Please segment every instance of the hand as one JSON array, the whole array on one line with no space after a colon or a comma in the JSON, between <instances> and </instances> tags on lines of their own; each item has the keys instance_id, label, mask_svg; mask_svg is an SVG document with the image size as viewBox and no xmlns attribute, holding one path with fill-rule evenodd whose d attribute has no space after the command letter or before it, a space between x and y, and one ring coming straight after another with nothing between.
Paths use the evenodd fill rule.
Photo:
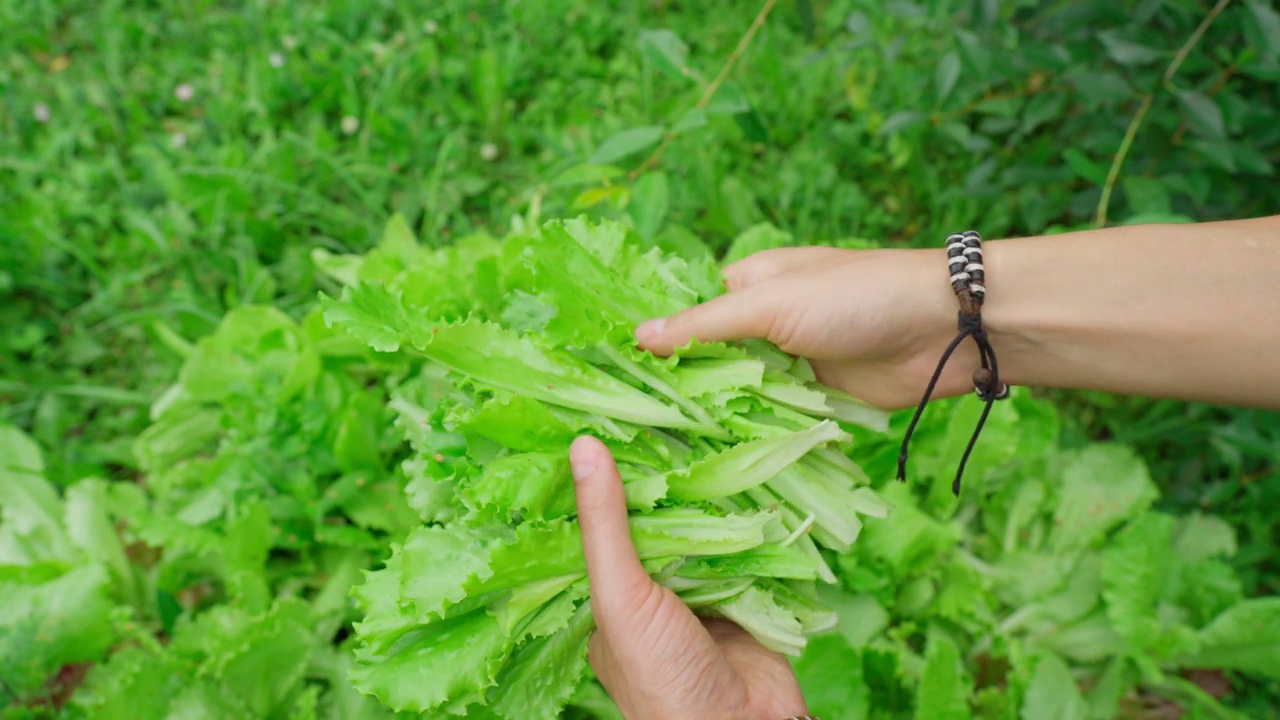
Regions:
<instances>
[{"instance_id":1,"label":"hand","mask_svg":"<svg viewBox=\"0 0 1280 720\"><path fill-rule=\"evenodd\" d=\"M957 332L957 301L947 281L945 257L940 250L846 250L824 247L769 249L728 266L724 273L729 293L668 318L651 320L637 328L636 336L642 347L664 355L696 338L707 342L754 338L766 338L786 352L809 359L819 380L881 408L894 409L916 404L945 347ZM963 344L947 367L934 396L960 395L972 390L972 372L979 365L977 352L971 343Z\"/></svg>"},{"instance_id":2,"label":"hand","mask_svg":"<svg viewBox=\"0 0 1280 720\"><path fill-rule=\"evenodd\" d=\"M589 644L589 660L594 671L627 720L778 720L806 714L807 710L792 669L784 657L761 646L746 631L723 619L698 619L673 592L653 581L641 565L630 536L624 493L616 465L604 445L594 438L580 437L573 444L570 451L583 544L597 629Z\"/></svg>"}]
</instances>

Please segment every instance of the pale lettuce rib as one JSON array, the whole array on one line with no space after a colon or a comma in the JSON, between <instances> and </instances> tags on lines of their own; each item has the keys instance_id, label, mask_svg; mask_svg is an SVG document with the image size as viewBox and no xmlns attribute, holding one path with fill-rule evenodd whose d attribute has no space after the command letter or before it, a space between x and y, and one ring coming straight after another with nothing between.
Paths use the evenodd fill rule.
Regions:
<instances>
[{"instance_id":1,"label":"pale lettuce rib","mask_svg":"<svg viewBox=\"0 0 1280 720\"><path fill-rule=\"evenodd\" d=\"M685 501L693 501L733 495L767 481L811 451L822 444L847 438L846 434L833 422L823 421L807 429L783 435L741 443L691 464L688 468L670 472L665 476L669 498Z\"/></svg>"},{"instance_id":2,"label":"pale lettuce rib","mask_svg":"<svg viewBox=\"0 0 1280 720\"><path fill-rule=\"evenodd\" d=\"M378 350L393 351L409 344L413 350L453 370L494 387L525 395L551 404L600 414L637 424L702 431L702 425L684 416L680 411L568 354L541 346L537 342L489 322L470 320L457 323L435 323L410 315L384 287L368 284L344 290L342 302L322 298L327 323L340 325Z\"/></svg>"}]
</instances>

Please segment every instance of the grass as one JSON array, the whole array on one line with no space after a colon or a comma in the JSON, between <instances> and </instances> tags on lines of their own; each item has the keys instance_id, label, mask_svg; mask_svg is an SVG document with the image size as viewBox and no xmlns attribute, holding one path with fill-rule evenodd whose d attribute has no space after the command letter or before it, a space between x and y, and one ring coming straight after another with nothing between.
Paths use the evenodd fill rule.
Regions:
<instances>
[{"instance_id":1,"label":"grass","mask_svg":"<svg viewBox=\"0 0 1280 720\"><path fill-rule=\"evenodd\" d=\"M437 243L477 231L503 232L514 220L582 213L637 219L655 243L680 249L681 227L721 245L753 223L772 222L801 241L864 238L896 245L930 244L952 228L975 226L994 237L1085 227L1096 210L1111 160L1140 104L1151 94L1150 110L1128 151L1109 213L1113 219L1210 219L1274 211L1280 192L1268 178L1280 153L1275 39L1257 2L1230 5L1183 62L1175 88L1162 87L1159 75L1210 8L1203 3L781 1L700 113L693 110L761 8L756 3L618 2L279 2L18 0L0 5L0 288L0 417L32 431L49 455L52 477L66 484L89 474L128 479L138 472L129 446L190 343L207 334L230 307L265 301L293 310L324 286L308 260L312 247L355 252L369 247L393 212L405 213L422 237ZM1269 514L1280 498L1280 422L1273 413L1076 393L1057 396L1068 412L1067 438L1113 438L1137 447L1152 465L1170 508L1222 513L1241 531L1240 563L1254 593L1280 590L1277 524ZM589 162L608 140L640 127L676 133L651 171L644 164L654 144L636 144L603 167Z\"/></svg>"}]
</instances>

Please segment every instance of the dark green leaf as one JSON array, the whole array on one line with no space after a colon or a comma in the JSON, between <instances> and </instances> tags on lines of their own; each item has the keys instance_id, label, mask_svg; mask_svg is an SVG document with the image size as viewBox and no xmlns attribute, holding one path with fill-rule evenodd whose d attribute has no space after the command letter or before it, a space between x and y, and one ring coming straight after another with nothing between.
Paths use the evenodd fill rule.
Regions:
<instances>
[{"instance_id":1,"label":"dark green leaf","mask_svg":"<svg viewBox=\"0 0 1280 720\"><path fill-rule=\"evenodd\" d=\"M1093 107L1116 104L1130 100L1133 96L1133 91L1129 84L1117 73L1086 71L1074 75L1070 79L1079 94L1089 107Z\"/></svg>"},{"instance_id":2,"label":"dark green leaf","mask_svg":"<svg viewBox=\"0 0 1280 720\"><path fill-rule=\"evenodd\" d=\"M594 165L607 165L652 147L660 141L666 132L662 126L644 126L629 129L616 133L603 141L589 158L588 162Z\"/></svg>"},{"instance_id":3,"label":"dark green leaf","mask_svg":"<svg viewBox=\"0 0 1280 720\"><path fill-rule=\"evenodd\" d=\"M643 29L639 32L638 43L642 55L660 71L672 77L681 77L696 81L701 78L688 65L688 47L678 35L669 29L659 29L655 30Z\"/></svg>"},{"instance_id":4,"label":"dark green leaf","mask_svg":"<svg viewBox=\"0 0 1280 720\"><path fill-rule=\"evenodd\" d=\"M746 139L751 142L765 144L769 142L769 132L764 122L763 116L752 106L745 111L734 115L734 119Z\"/></svg>"},{"instance_id":5,"label":"dark green leaf","mask_svg":"<svg viewBox=\"0 0 1280 720\"><path fill-rule=\"evenodd\" d=\"M1034 96L1025 106L1022 113L1022 123L1020 128L1023 133L1029 133L1052 120L1060 116L1066 100L1061 93L1045 93Z\"/></svg>"},{"instance_id":6,"label":"dark green leaf","mask_svg":"<svg viewBox=\"0 0 1280 720\"><path fill-rule=\"evenodd\" d=\"M721 116L734 115L751 110L750 104L739 86L731 82L725 82L704 108L707 116Z\"/></svg>"},{"instance_id":7,"label":"dark green leaf","mask_svg":"<svg viewBox=\"0 0 1280 720\"><path fill-rule=\"evenodd\" d=\"M653 171L642 176L632 187L632 198L628 210L635 224L637 234L644 240L652 240L661 228L669 209L669 186L667 175L659 171Z\"/></svg>"},{"instance_id":8,"label":"dark green leaf","mask_svg":"<svg viewBox=\"0 0 1280 720\"><path fill-rule=\"evenodd\" d=\"M1252 46L1258 49L1260 55L1265 61L1274 63L1280 56L1280 14L1271 2L1264 0L1247 0L1246 5L1247 12L1246 33Z\"/></svg>"},{"instance_id":9,"label":"dark green leaf","mask_svg":"<svg viewBox=\"0 0 1280 720\"><path fill-rule=\"evenodd\" d=\"M1234 175L1239 169L1230 143L1222 140L1204 139L1195 139L1191 145L1196 149L1215 166L1224 171Z\"/></svg>"},{"instance_id":10,"label":"dark green leaf","mask_svg":"<svg viewBox=\"0 0 1280 720\"><path fill-rule=\"evenodd\" d=\"M1167 54L1165 51L1140 44L1120 37L1119 31L1112 30L1098 33L1097 37L1103 44L1108 55L1118 63L1122 65L1139 65L1151 63L1165 58Z\"/></svg>"},{"instance_id":11,"label":"dark green leaf","mask_svg":"<svg viewBox=\"0 0 1280 720\"><path fill-rule=\"evenodd\" d=\"M1126 177L1122 182L1129 211L1134 214L1172 214L1172 203L1166 185L1159 179L1140 177Z\"/></svg>"},{"instance_id":12,"label":"dark green leaf","mask_svg":"<svg viewBox=\"0 0 1280 720\"><path fill-rule=\"evenodd\" d=\"M989 44L975 34L967 30L956 28L955 35L963 58L970 71L974 74L974 78L983 82L990 82L993 59Z\"/></svg>"},{"instance_id":13,"label":"dark green leaf","mask_svg":"<svg viewBox=\"0 0 1280 720\"><path fill-rule=\"evenodd\" d=\"M680 133L706 126L708 122L706 109L701 108L693 108L683 115L672 128L672 132Z\"/></svg>"},{"instance_id":14,"label":"dark green leaf","mask_svg":"<svg viewBox=\"0 0 1280 720\"><path fill-rule=\"evenodd\" d=\"M1202 93L1190 90L1180 90L1177 95L1183 110L1183 116L1192 131L1208 138L1221 140L1226 138L1227 134L1225 123L1222 111L1214 101Z\"/></svg>"},{"instance_id":15,"label":"dark green leaf","mask_svg":"<svg viewBox=\"0 0 1280 720\"><path fill-rule=\"evenodd\" d=\"M1063 153L1063 158L1071 169L1080 177L1098 185L1104 184L1107 176L1107 171L1086 156L1076 148L1067 148Z\"/></svg>"},{"instance_id":16,"label":"dark green leaf","mask_svg":"<svg viewBox=\"0 0 1280 720\"><path fill-rule=\"evenodd\" d=\"M953 91L960 77L961 69L961 60L959 54L953 50L942 57L935 70L934 80L936 95L935 102L941 104L948 98Z\"/></svg>"},{"instance_id":17,"label":"dark green leaf","mask_svg":"<svg viewBox=\"0 0 1280 720\"><path fill-rule=\"evenodd\" d=\"M889 116L883 123L877 131L879 135L886 135L918 125L925 121L927 117L924 113L915 111L899 111Z\"/></svg>"}]
</instances>

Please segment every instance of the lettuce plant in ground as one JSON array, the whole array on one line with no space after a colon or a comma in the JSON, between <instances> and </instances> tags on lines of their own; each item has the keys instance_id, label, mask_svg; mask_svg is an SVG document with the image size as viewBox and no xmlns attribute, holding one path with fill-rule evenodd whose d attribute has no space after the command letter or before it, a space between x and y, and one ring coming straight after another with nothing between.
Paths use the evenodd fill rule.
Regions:
<instances>
[{"instance_id":1,"label":"lettuce plant in ground","mask_svg":"<svg viewBox=\"0 0 1280 720\"><path fill-rule=\"evenodd\" d=\"M391 404L415 452L405 464L411 505L437 523L413 529L355 593L366 616L356 624L357 647L352 679L396 710L466 712L474 704L504 718L555 718L580 681L592 622L566 448L576 435L590 433L605 441L620 462L638 553L654 575L700 613L729 617L776 651L799 654L808 635L832 628L836 617L817 596L817 585L837 580L823 552L849 552L862 529L861 516L883 517L888 509L842 450L849 437L840 423L883 426L884 416L816 383L807 366L765 345L697 345L663 359L635 349L631 331L642 319L669 315L717 292L713 267L636 249L621 226L567 220L500 242L476 237L444 250L424 250L393 233L380 250L364 260L328 258L327 265L349 284L339 300L323 299L325 319L379 350L424 359L421 371L395 390Z\"/></svg>"},{"instance_id":2,"label":"lettuce plant in ground","mask_svg":"<svg viewBox=\"0 0 1280 720\"><path fill-rule=\"evenodd\" d=\"M476 718L548 706L569 691L533 682L541 666L581 669L580 640L589 629L579 558L554 556L578 569L527 583L522 578L563 570L542 551L577 552L564 447L580 431L604 437L622 463L634 512L654 523L642 529L647 555L698 548L674 570L666 555L646 562L691 602L711 605L737 589L725 577L754 577L737 617L779 647L837 616L838 627L806 638L796 665L812 709L825 718L1039 718L1271 717L1280 688L1280 607L1273 598L1248 598L1227 561L1236 550L1233 530L1207 514L1173 517L1151 509L1154 492L1141 463L1122 447L1059 448L1055 409L1023 392L993 414L974 458L972 484L957 502L947 484L979 408L970 398L935 402L918 432L912 487L890 484L900 426L887 434L838 419L875 424L877 415L832 394L810 395L805 366L764 349L692 348L675 362L621 354L668 386L643 412L680 426L665 430L524 394L501 372L492 386L429 359L394 332L383 336L407 346L396 353L376 352L306 307L300 324L269 308L245 307L228 313L215 333L191 347L178 383L153 406L153 426L133 443L142 473L134 483L49 475L34 442L13 428L0 428L0 712L15 718L145 717L378 718L394 714L352 685L413 676L391 646L368 643L357 662L351 622L364 618L361 637L410 627L396 642L417 650L446 639L524 636L496 670L490 643L455 656L450 693L494 673L497 684L466 712ZM568 354L631 390L650 389L596 342L557 340L576 332L566 317L611 317L608 303L589 303L558 316L522 257L538 240L520 232L501 244L479 236L436 251L419 248L402 223L393 221L380 247L364 257L317 256L320 268L346 286L380 282L417 316L428 298L450 324L469 316L527 337L552 357ZM823 443L831 413L853 441L859 463L894 510L885 522L868 522L846 553L820 549L821 565L803 547L838 548L861 526L815 512L810 531L788 543L788 504L807 505L822 488L814 458L860 473ZM568 699L568 720L618 720L598 684L585 682ZM681 304L717 292L712 267L668 261L688 288ZM760 485L729 496L738 474L767 472L811 441L819 445ZM758 228L734 245L755 250L791 241L785 234ZM616 407L601 387L582 380L573 401ZM375 569L358 592L377 612L360 613L347 596L363 569ZM859 488L854 515L881 512L875 496ZM616 269L637 254L614 228ZM452 570L429 553L439 542L459 561ZM818 602L787 592L816 583ZM704 523L725 523L711 538L695 531ZM638 289L655 286L632 267ZM759 384L745 399L726 394ZM402 592L439 615L400 600ZM631 347L619 329L617 351Z\"/></svg>"},{"instance_id":3,"label":"lettuce plant in ground","mask_svg":"<svg viewBox=\"0 0 1280 720\"><path fill-rule=\"evenodd\" d=\"M15 700L28 697L33 704L49 703L64 690L48 680L63 669L101 658L117 639L113 621L117 604L131 606L140 601L140 583L113 528L113 518L108 506L106 482L87 481L76 484L62 498L44 476L44 459L36 443L16 428L0 424L0 690L0 709Z\"/></svg>"},{"instance_id":4,"label":"lettuce plant in ground","mask_svg":"<svg viewBox=\"0 0 1280 720\"><path fill-rule=\"evenodd\" d=\"M400 441L390 422L385 391L349 366L364 350L347 337L329 333L318 319L301 326L274 308L245 306L228 314L214 334L191 347L178 381L153 407L154 424L132 443L145 477L139 484L86 479L73 484L62 497L41 476L41 455L29 438L9 427L0 431L0 631L0 707L7 712L94 718L211 717L381 717L390 713L353 689L347 676L351 650L339 642L350 621L349 589L386 546L388 530L399 534L420 521L403 495L404 478L392 458Z\"/></svg>"},{"instance_id":5,"label":"lettuce plant in ground","mask_svg":"<svg viewBox=\"0 0 1280 720\"><path fill-rule=\"evenodd\" d=\"M1141 460L1123 446L1097 445L1066 451L1056 448L1053 408L1020 391L991 428L978 478L962 500L891 484L882 491L895 508L890 522L869 525L860 542L836 564L844 591L824 594L841 618L838 631L815 639L796 667L813 709L826 719L851 720L871 717L1072 719L1153 718L1176 712L1184 718L1239 718L1268 716L1265 707L1245 704L1235 695L1247 687L1280 682L1280 605L1275 598L1247 598L1227 559L1235 550L1235 530L1217 518L1196 514L1176 518L1150 509L1157 492ZM967 410L963 400L941 402L922 427L927 449L919 458L921 481L945 487L951 441L963 442ZM897 444L873 441L863 445L864 466L877 478L892 472Z\"/></svg>"}]
</instances>

